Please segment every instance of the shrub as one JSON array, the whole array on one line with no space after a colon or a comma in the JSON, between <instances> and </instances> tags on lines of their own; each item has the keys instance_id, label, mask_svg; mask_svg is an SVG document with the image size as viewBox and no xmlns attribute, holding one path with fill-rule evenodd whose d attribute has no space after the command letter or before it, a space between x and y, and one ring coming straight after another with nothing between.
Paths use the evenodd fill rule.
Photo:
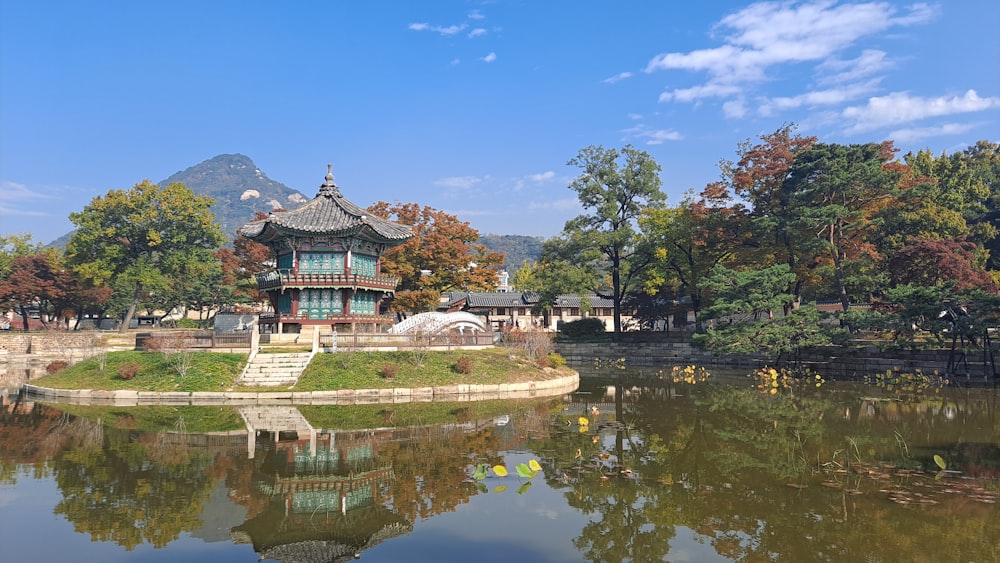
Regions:
<instances>
[{"instance_id":1,"label":"shrub","mask_svg":"<svg viewBox=\"0 0 1000 563\"><path fill-rule=\"evenodd\" d=\"M459 357L454 366L454 371L460 374L471 374L473 370L473 363L471 358L467 356Z\"/></svg>"},{"instance_id":2,"label":"shrub","mask_svg":"<svg viewBox=\"0 0 1000 563\"><path fill-rule=\"evenodd\" d=\"M558 368L566 365L566 360L562 356L555 352L552 352L548 354L547 358L550 366L554 368Z\"/></svg>"},{"instance_id":3,"label":"shrub","mask_svg":"<svg viewBox=\"0 0 1000 563\"><path fill-rule=\"evenodd\" d=\"M546 368L550 367L550 363L549 356L548 355L544 356L540 356L535 359L535 363L537 367L542 368Z\"/></svg>"},{"instance_id":4,"label":"shrub","mask_svg":"<svg viewBox=\"0 0 1000 563\"><path fill-rule=\"evenodd\" d=\"M384 364L380 370L380 374L383 378L388 379L392 379L396 376L399 371L399 366L395 364Z\"/></svg>"},{"instance_id":5,"label":"shrub","mask_svg":"<svg viewBox=\"0 0 1000 563\"><path fill-rule=\"evenodd\" d=\"M560 328L560 332L567 337L580 337L600 335L605 333L605 326L603 321L597 318L590 317L563 323Z\"/></svg>"},{"instance_id":6,"label":"shrub","mask_svg":"<svg viewBox=\"0 0 1000 563\"><path fill-rule=\"evenodd\" d=\"M47 373L51 374L66 368L69 365L67 361L62 360L58 360L50 363L45 368Z\"/></svg>"},{"instance_id":7,"label":"shrub","mask_svg":"<svg viewBox=\"0 0 1000 563\"><path fill-rule=\"evenodd\" d=\"M121 364L117 368L117 372L120 378L124 380L132 380L138 373L141 366L136 362L126 362Z\"/></svg>"}]
</instances>

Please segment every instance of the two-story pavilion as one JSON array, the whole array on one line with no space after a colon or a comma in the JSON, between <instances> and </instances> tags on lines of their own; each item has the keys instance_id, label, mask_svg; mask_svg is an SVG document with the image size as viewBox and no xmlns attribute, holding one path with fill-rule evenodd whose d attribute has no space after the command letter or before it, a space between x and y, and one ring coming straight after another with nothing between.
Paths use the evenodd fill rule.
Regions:
<instances>
[{"instance_id":1,"label":"two-story pavilion","mask_svg":"<svg viewBox=\"0 0 1000 563\"><path fill-rule=\"evenodd\" d=\"M304 326L328 326L358 329L366 326L371 330L394 323L393 316L380 314L380 303L394 292L399 279L381 273L381 257L386 250L411 238L413 233L410 227L376 217L345 198L334 181L331 165L316 198L293 210L272 212L265 218L248 223L237 229L239 234L272 249L276 270L257 274L258 289L267 293L274 315L261 315L260 324L276 324L275 332L300 332Z\"/></svg>"}]
</instances>

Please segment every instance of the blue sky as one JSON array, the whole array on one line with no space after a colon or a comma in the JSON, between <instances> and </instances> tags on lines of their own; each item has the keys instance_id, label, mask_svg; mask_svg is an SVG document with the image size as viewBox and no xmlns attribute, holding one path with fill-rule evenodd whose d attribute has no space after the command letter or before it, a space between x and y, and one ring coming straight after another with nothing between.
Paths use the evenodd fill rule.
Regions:
<instances>
[{"instance_id":1,"label":"blue sky","mask_svg":"<svg viewBox=\"0 0 1000 563\"><path fill-rule=\"evenodd\" d=\"M935 2L735 2L477 1L267 2L263 1L81 2L0 0L0 235L28 232L44 243L72 230L67 215L113 188L127 188L146 178L156 181L222 153L245 153L271 178L313 197L330 163L345 197L364 207L378 200L421 203L456 215L484 233L554 236L580 209L567 185L579 170L565 164L588 144L618 148L631 143L659 161L669 204L719 178L718 161L734 158L738 143L792 123L825 142L854 143L894 139L903 152L924 149L952 154L981 139L1000 141L1000 1L954 0Z\"/></svg>"}]
</instances>

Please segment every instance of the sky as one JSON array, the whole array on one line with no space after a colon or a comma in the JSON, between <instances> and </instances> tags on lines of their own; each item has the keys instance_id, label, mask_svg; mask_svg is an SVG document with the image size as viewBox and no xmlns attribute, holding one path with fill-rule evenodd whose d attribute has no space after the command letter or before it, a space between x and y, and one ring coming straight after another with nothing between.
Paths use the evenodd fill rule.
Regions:
<instances>
[{"instance_id":1,"label":"sky","mask_svg":"<svg viewBox=\"0 0 1000 563\"><path fill-rule=\"evenodd\" d=\"M634 147L648 152L662 166L661 179L670 206L720 178L719 161L735 159L739 144L791 124L822 142L850 144L894 140L901 152L956 153L979 140L1000 142L1000 3L995 0L900 1L646 2L489 0L381 1L36 1L0 0L0 236L30 232L35 242L49 242L73 229L67 216L112 189L126 189L147 178L155 182L220 154L246 154L265 175L313 198L330 164L343 195L362 207L377 201L419 203L455 215L482 233L557 236L567 220L584 212L568 185L581 170L568 164L585 146Z\"/></svg>"}]
</instances>

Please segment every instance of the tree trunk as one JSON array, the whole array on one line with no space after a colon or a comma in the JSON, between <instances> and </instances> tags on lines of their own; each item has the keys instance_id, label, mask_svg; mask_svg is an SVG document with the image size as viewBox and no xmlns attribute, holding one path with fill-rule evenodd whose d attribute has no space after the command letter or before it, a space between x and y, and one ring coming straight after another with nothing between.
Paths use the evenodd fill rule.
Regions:
<instances>
[{"instance_id":1,"label":"tree trunk","mask_svg":"<svg viewBox=\"0 0 1000 563\"><path fill-rule=\"evenodd\" d=\"M26 333L29 329L29 318L27 308L23 304L19 306L20 315L22 319L23 325L23 329Z\"/></svg>"},{"instance_id":2,"label":"tree trunk","mask_svg":"<svg viewBox=\"0 0 1000 563\"><path fill-rule=\"evenodd\" d=\"M133 299L129 306L124 319L120 328L118 332L123 333L127 331L134 315L142 294L142 284L137 282Z\"/></svg>"}]
</instances>

